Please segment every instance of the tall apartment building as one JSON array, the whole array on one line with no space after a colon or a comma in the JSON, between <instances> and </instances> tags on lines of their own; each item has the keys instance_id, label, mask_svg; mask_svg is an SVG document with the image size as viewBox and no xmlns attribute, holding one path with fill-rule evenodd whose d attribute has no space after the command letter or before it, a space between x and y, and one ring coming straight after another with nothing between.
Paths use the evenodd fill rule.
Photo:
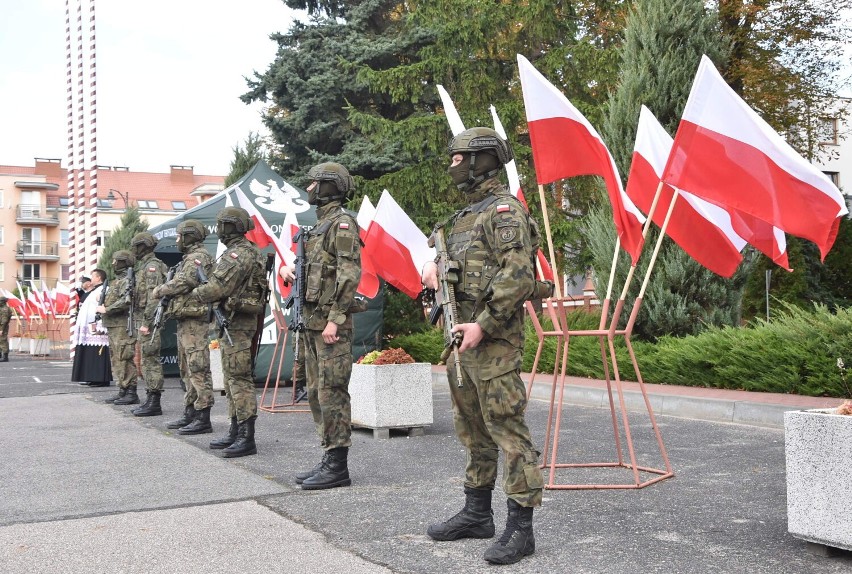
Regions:
<instances>
[{"instance_id":1,"label":"tall apartment building","mask_svg":"<svg viewBox=\"0 0 852 574\"><path fill-rule=\"evenodd\" d=\"M17 281L44 280L51 289L58 280L75 283L80 277L70 277L67 178L67 170L62 167L60 160L36 158L34 166L12 166L0 164L0 287L13 291ZM194 174L191 166L173 165L168 173L134 172L125 167L98 166L98 237L102 246L113 230L119 227L121 217L128 205L136 205L151 227L168 220L180 213L205 201L223 189L225 176ZM91 269L79 271L79 275L91 273Z\"/></svg>"}]
</instances>

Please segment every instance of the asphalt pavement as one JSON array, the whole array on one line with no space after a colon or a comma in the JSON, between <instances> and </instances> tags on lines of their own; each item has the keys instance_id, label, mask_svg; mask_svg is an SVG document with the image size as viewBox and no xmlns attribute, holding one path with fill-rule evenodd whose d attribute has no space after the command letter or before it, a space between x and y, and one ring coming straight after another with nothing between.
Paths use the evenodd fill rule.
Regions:
<instances>
[{"instance_id":1,"label":"asphalt pavement","mask_svg":"<svg viewBox=\"0 0 852 574\"><path fill-rule=\"evenodd\" d=\"M70 363L11 355L11 362L0 365L0 419L3 431L0 472L0 573L134 573L303 572L404 573L507 572L852 573L852 553L821 556L787 533L783 431L778 416L783 410L819 406L820 399L770 397L651 385L649 395L675 476L639 490L545 490L543 507L535 513L536 554L513 566L490 566L481 559L491 540L434 542L424 534L428 524L452 516L462 505L464 452L454 436L447 382L440 368L433 372L434 423L420 437L393 430L389 439L375 439L369 430L354 430L350 459L353 487L306 492L292 482L293 473L313 466L321 455L309 413L260 413L256 427L259 455L227 460L206 444L227 429L226 397L217 395L213 413L214 435L180 436L164 427L183 411L178 379L166 379L163 417L133 418L129 409L102 403L115 387L91 389L69 382ZM614 439L604 383L569 379L559 438L561 462L583 462L615 459ZM623 385L639 465L657 468L663 464L635 385ZM550 382L540 374L526 416L541 451L550 408ZM605 483L631 481L625 469L558 470L558 482ZM494 500L498 535L505 523L506 507L498 482Z\"/></svg>"}]
</instances>

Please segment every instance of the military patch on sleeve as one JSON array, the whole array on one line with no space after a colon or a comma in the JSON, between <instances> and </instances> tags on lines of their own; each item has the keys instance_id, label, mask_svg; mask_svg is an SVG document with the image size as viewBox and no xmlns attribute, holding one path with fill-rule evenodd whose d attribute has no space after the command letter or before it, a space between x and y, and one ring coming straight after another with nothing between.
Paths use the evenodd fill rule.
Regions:
<instances>
[{"instance_id":1,"label":"military patch on sleeve","mask_svg":"<svg viewBox=\"0 0 852 574\"><path fill-rule=\"evenodd\" d=\"M510 211L510 206L507 204L498 204L496 208L497 213L501 213Z\"/></svg>"},{"instance_id":2,"label":"military patch on sleeve","mask_svg":"<svg viewBox=\"0 0 852 574\"><path fill-rule=\"evenodd\" d=\"M505 243L513 241L517 235L515 228L511 226L505 226L498 229L499 236L501 241Z\"/></svg>"},{"instance_id":3,"label":"military patch on sleeve","mask_svg":"<svg viewBox=\"0 0 852 574\"><path fill-rule=\"evenodd\" d=\"M238 256L237 252L232 252L231 251L230 256L233 259L237 259L238 257Z\"/></svg>"}]
</instances>

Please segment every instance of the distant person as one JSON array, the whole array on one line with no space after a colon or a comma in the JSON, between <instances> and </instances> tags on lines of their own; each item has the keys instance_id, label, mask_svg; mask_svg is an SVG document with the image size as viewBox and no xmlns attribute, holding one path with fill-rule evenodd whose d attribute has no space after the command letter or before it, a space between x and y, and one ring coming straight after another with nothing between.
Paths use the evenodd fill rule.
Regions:
<instances>
[{"instance_id":1,"label":"distant person","mask_svg":"<svg viewBox=\"0 0 852 574\"><path fill-rule=\"evenodd\" d=\"M71 380L85 386L96 387L102 387L109 386L112 377L109 341L106 329L97 317L96 309L100 302L105 288L103 284L107 277L106 272L97 268L92 274L93 278L88 282L90 286L78 311L71 343L75 348Z\"/></svg>"},{"instance_id":2,"label":"distant person","mask_svg":"<svg viewBox=\"0 0 852 574\"><path fill-rule=\"evenodd\" d=\"M128 329L128 316L134 295L129 285L128 269L135 265L135 256L128 250L120 250L113 253L112 266L115 278L110 284L104 303L96 308L103 316L104 324L107 328L112 354L113 378L118 386L118 393L104 401L121 406L140 403L137 391L137 368L134 360L137 332L134 328Z\"/></svg>"},{"instance_id":3,"label":"distant person","mask_svg":"<svg viewBox=\"0 0 852 574\"><path fill-rule=\"evenodd\" d=\"M7 304L7 298L3 296L0 296L0 362L8 362L9 345L8 338L9 326L11 318L11 312Z\"/></svg>"},{"instance_id":4,"label":"distant person","mask_svg":"<svg viewBox=\"0 0 852 574\"><path fill-rule=\"evenodd\" d=\"M88 295L89 293L95 286L92 282L91 278L87 276L81 276L80 287L75 287L74 290L77 296L78 300L78 305L82 303Z\"/></svg>"}]
</instances>

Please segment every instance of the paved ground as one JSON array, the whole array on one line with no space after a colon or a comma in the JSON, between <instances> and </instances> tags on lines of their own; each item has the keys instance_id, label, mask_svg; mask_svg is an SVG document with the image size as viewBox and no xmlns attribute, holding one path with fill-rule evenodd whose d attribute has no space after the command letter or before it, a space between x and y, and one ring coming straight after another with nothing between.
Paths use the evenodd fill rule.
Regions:
<instances>
[{"instance_id":1,"label":"paved ground","mask_svg":"<svg viewBox=\"0 0 852 574\"><path fill-rule=\"evenodd\" d=\"M453 435L449 397L439 371L434 374L434 424L416 438L393 433L389 440L375 440L368 431L355 431L350 457L353 487L312 493L300 491L290 478L295 471L311 467L320 456L308 414L260 414L257 424L258 456L224 460L206 447L212 435L181 437L163 428L182 410L177 379L167 379L163 417L140 419L101 401L115 389L88 389L69 382L70 364L15 357L0 366L0 418L4 432L0 473L0 573L68 572L191 573L292 571L452 573L457 572L524 572L839 573L852 571L852 554L824 557L808 552L805 543L787 534L783 434L775 413L786 408L819 406L811 399L759 397L668 387L652 387L652 403L659 407L658 421L676 477L641 490L545 491L544 507L535 513L536 554L509 568L489 566L480 558L490 541L474 540L437 544L424 535L427 524L455 513L461 505L464 454ZM602 394L600 382L571 380L560 436L560 460L579 462L615 459L609 411L600 407ZM662 464L645 415L630 415L640 464L657 467ZM528 419L540 449L547 423L550 388L536 381L536 398L528 407ZM631 479L612 469L597 471L559 471L558 480L605 482ZM227 426L224 397L217 397L213 420L217 437ZM498 532L505 522L504 495L495 492ZM625 402L635 404L632 385L626 385ZM723 423L717 420L754 421L751 425Z\"/></svg>"}]
</instances>

